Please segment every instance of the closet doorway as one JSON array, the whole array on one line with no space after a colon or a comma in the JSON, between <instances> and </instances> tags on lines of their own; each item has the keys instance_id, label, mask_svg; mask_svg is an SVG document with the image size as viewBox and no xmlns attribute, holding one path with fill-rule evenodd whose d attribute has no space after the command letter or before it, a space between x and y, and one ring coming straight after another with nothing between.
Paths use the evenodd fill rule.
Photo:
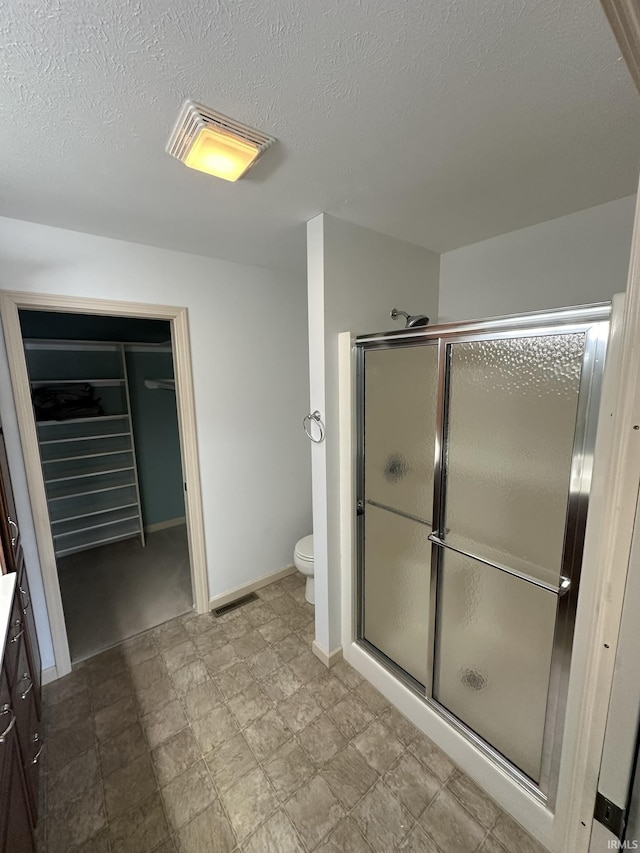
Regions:
<instances>
[{"instance_id":1,"label":"closet doorway","mask_svg":"<svg viewBox=\"0 0 640 853\"><path fill-rule=\"evenodd\" d=\"M199 612L208 610L208 600L186 310L177 308L2 293L2 314L56 661L57 676L66 674L73 664L194 608Z\"/></svg>"},{"instance_id":2,"label":"closet doorway","mask_svg":"<svg viewBox=\"0 0 640 853\"><path fill-rule=\"evenodd\" d=\"M191 610L193 603L187 538L170 326L168 321L22 310L19 316L32 397L54 549L72 662L83 660L119 642Z\"/></svg>"}]
</instances>

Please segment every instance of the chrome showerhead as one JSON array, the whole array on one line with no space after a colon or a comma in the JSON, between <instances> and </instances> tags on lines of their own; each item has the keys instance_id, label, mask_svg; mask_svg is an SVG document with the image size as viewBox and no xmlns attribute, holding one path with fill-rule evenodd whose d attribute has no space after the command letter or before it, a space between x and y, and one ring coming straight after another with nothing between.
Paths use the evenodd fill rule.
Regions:
<instances>
[{"instance_id":1,"label":"chrome showerhead","mask_svg":"<svg viewBox=\"0 0 640 853\"><path fill-rule=\"evenodd\" d=\"M424 327L428 325L430 319L425 315L410 315L406 312L393 308L390 313L390 318L395 319L399 316L405 316L405 328L409 328Z\"/></svg>"}]
</instances>

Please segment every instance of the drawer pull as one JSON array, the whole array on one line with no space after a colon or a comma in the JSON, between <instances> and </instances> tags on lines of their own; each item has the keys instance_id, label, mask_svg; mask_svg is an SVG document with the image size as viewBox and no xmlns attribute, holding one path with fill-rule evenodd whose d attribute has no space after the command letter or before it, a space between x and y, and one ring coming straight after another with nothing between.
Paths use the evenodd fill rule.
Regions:
<instances>
[{"instance_id":1,"label":"drawer pull","mask_svg":"<svg viewBox=\"0 0 640 853\"><path fill-rule=\"evenodd\" d=\"M44 748L44 743L41 743L41 745L38 751L31 761L30 764L34 765L38 764L41 754Z\"/></svg>"},{"instance_id":2,"label":"drawer pull","mask_svg":"<svg viewBox=\"0 0 640 853\"><path fill-rule=\"evenodd\" d=\"M20 586L19 589L20 594L24 597L26 597L26 604L23 599L22 613L25 614L31 604L30 599L27 592Z\"/></svg>"},{"instance_id":3,"label":"drawer pull","mask_svg":"<svg viewBox=\"0 0 640 853\"><path fill-rule=\"evenodd\" d=\"M0 712L3 716L11 713L12 715L11 721L0 735L0 744L4 744L8 735L14 726L16 721L16 717L12 714L11 709L9 705L5 704L2 708Z\"/></svg>"},{"instance_id":4,"label":"drawer pull","mask_svg":"<svg viewBox=\"0 0 640 853\"><path fill-rule=\"evenodd\" d=\"M23 626L20 631L11 638L10 643L16 643L20 637L24 634L25 629ZM20 628L22 625L22 620L16 619L14 623L14 628Z\"/></svg>"},{"instance_id":5,"label":"drawer pull","mask_svg":"<svg viewBox=\"0 0 640 853\"><path fill-rule=\"evenodd\" d=\"M32 689L34 684L30 678L28 673L24 673L22 680L28 680L29 684L27 688L21 694L21 700L25 700Z\"/></svg>"},{"instance_id":6,"label":"drawer pull","mask_svg":"<svg viewBox=\"0 0 640 853\"><path fill-rule=\"evenodd\" d=\"M16 545L17 540L19 536L19 531L18 526L15 521L12 520L10 516L7 516L7 520L9 525L15 529L15 535L11 537L11 543L12 547Z\"/></svg>"}]
</instances>

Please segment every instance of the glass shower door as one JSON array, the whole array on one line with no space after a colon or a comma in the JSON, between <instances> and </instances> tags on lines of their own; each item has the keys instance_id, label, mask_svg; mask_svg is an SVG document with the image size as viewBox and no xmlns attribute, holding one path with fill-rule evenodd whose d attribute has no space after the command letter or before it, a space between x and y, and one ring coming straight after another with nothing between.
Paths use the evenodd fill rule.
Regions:
<instances>
[{"instance_id":1,"label":"glass shower door","mask_svg":"<svg viewBox=\"0 0 640 853\"><path fill-rule=\"evenodd\" d=\"M361 634L364 639L423 686L428 680L428 636L431 547L428 537L432 530L433 484L438 378L438 346L431 344L367 350L364 354L363 411L364 464L361 471L360 546L363 558Z\"/></svg>"},{"instance_id":2,"label":"glass shower door","mask_svg":"<svg viewBox=\"0 0 640 853\"><path fill-rule=\"evenodd\" d=\"M432 534L437 581L433 698L538 784L541 780L547 711L559 603L571 584L567 576L572 557L571 493L580 477L575 451L588 330L567 333L533 334L482 340L460 340L446 343L446 375L437 530Z\"/></svg>"}]
</instances>

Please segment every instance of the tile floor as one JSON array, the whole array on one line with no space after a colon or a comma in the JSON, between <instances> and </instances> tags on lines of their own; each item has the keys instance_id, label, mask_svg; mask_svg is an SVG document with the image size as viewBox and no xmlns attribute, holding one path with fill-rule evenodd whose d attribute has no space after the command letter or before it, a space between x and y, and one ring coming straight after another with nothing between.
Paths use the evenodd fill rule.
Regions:
<instances>
[{"instance_id":1,"label":"tile floor","mask_svg":"<svg viewBox=\"0 0 640 853\"><path fill-rule=\"evenodd\" d=\"M70 675L44 688L47 759L43 770L41 815L38 831L39 851L98 853L223 853L230 850L246 853L362 853L398 851L440 853L543 853L542 849L344 661L328 671L309 650L313 632L313 609L304 601L304 580L295 574L259 591L260 599L217 619L212 615L179 617L82 663Z\"/></svg>"}]
</instances>

